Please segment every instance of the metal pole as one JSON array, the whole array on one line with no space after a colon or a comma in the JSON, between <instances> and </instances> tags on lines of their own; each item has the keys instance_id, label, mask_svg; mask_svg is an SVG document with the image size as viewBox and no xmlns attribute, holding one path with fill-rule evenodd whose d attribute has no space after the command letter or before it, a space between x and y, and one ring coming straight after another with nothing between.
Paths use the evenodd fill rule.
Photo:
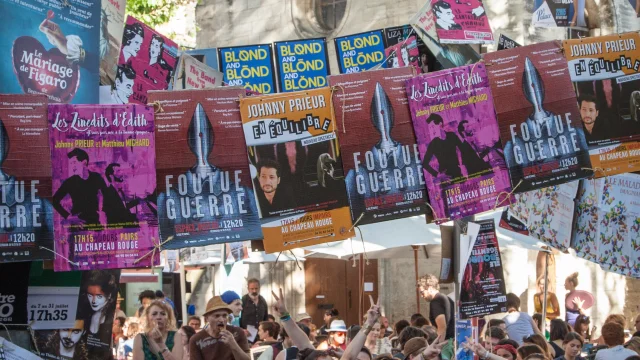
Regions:
<instances>
[{"instance_id":1,"label":"metal pole","mask_svg":"<svg viewBox=\"0 0 640 360\"><path fill-rule=\"evenodd\" d=\"M417 283L419 278L418 259L418 246L412 245L412 246L414 253L414 260L415 280L416 285ZM420 292L419 287L416 286L416 295L417 313L420 313Z\"/></svg>"},{"instance_id":2,"label":"metal pole","mask_svg":"<svg viewBox=\"0 0 640 360\"><path fill-rule=\"evenodd\" d=\"M546 255L545 256L545 260L544 283L544 290L542 306L542 317L540 327L541 325L541 332L545 335L546 325L547 302L548 290L548 276L549 258L550 252L547 250L545 250Z\"/></svg>"},{"instance_id":3,"label":"metal pole","mask_svg":"<svg viewBox=\"0 0 640 360\"><path fill-rule=\"evenodd\" d=\"M180 288L181 300L182 324L183 326L187 324L188 315L187 310L186 302L187 304L186 293L186 274L184 265L183 261L179 260L180 274Z\"/></svg>"}]
</instances>

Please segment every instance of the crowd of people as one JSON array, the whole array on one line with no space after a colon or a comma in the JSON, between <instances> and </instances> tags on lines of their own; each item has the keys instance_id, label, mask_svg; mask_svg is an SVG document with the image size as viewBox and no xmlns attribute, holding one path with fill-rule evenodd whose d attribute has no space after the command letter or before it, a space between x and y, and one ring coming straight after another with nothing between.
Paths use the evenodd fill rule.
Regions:
<instances>
[{"instance_id":1,"label":"crowd of people","mask_svg":"<svg viewBox=\"0 0 640 360\"><path fill-rule=\"evenodd\" d=\"M281 288L279 294L271 293L275 301L270 312L266 301L260 294L260 282L256 279L250 279L247 286L248 294L242 297L230 290L209 300L201 317L191 315L186 324L177 330L173 303L160 292L144 291L139 296L141 306L134 317L127 318L118 313L114 328L114 351L118 360L292 360L374 360L455 359L455 302L440 292L438 277L426 274L418 280L417 286L422 298L430 303L428 315L415 314L390 326L389 320L381 314L380 304L370 297L371 306L361 324L348 327L336 309L325 310L322 327L317 328L308 313L293 315L287 309ZM500 319L493 319L487 322L477 341L469 337L458 346L457 355L475 353L480 359L499 360L626 360L640 360L640 315L636 322L636 334L625 338L626 317L613 313L605 321L599 338L592 338L589 319L578 302L574 311L567 315L567 321L560 319L554 308L546 314L549 321L548 333L541 331L542 314L537 313L532 316L520 310L520 298L511 292L507 297L507 313ZM565 286L571 294L577 284L577 277L571 277L570 284ZM536 296L542 304L544 299Z\"/></svg>"}]
</instances>

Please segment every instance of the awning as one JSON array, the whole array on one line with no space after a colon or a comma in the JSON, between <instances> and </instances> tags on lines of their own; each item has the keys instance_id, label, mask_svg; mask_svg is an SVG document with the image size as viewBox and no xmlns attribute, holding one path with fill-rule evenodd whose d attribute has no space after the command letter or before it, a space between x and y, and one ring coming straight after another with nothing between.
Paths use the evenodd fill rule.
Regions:
<instances>
[{"instance_id":1,"label":"awning","mask_svg":"<svg viewBox=\"0 0 640 360\"><path fill-rule=\"evenodd\" d=\"M159 278L157 273L153 272L149 269L121 269L120 283L154 283L158 282Z\"/></svg>"}]
</instances>

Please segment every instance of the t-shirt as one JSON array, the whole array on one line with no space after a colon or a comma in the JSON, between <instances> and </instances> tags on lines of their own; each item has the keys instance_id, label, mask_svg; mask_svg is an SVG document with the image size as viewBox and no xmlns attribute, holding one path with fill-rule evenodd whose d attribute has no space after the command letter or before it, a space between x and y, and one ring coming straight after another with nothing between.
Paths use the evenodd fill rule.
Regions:
<instances>
[{"instance_id":1,"label":"t-shirt","mask_svg":"<svg viewBox=\"0 0 640 360\"><path fill-rule=\"evenodd\" d=\"M608 349L599 350L596 354L595 360L623 360L629 357L635 355L639 355L635 351L625 348L621 345L619 345Z\"/></svg>"},{"instance_id":2,"label":"t-shirt","mask_svg":"<svg viewBox=\"0 0 640 360\"><path fill-rule=\"evenodd\" d=\"M430 303L430 315L429 315L431 323L436 327L436 317L440 315L444 315L446 322L446 339L454 338L455 334L455 320L454 311L455 305L452 299L439 293L438 293Z\"/></svg>"},{"instance_id":3,"label":"t-shirt","mask_svg":"<svg viewBox=\"0 0 640 360\"><path fill-rule=\"evenodd\" d=\"M233 354L229 345L221 342L219 338L214 338L205 329L192 336L189 342L190 352L190 360L235 360ZM244 331L240 328L232 326L226 326L227 330L233 334L235 340L243 351L247 354L250 354L250 348Z\"/></svg>"},{"instance_id":4,"label":"t-shirt","mask_svg":"<svg viewBox=\"0 0 640 360\"><path fill-rule=\"evenodd\" d=\"M531 335L536 334L532 326L532 319L530 315L526 313L522 312L518 312L514 311L505 316L503 319L506 325L506 328L509 339L516 341L521 346L523 342L523 338Z\"/></svg>"}]
</instances>

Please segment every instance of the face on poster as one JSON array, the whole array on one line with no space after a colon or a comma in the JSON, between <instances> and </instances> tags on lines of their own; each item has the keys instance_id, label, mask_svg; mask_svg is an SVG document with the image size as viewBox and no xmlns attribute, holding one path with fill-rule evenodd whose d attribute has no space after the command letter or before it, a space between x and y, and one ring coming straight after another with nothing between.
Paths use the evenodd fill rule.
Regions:
<instances>
[{"instance_id":1,"label":"face on poster","mask_svg":"<svg viewBox=\"0 0 640 360\"><path fill-rule=\"evenodd\" d=\"M554 41L511 49L485 54L485 61L493 65L487 68L507 163L510 172L512 185L520 193L587 177L592 174L584 132L580 125L580 115L576 103L575 92L570 80L566 60L562 54L559 42Z\"/></svg>"},{"instance_id":2,"label":"face on poster","mask_svg":"<svg viewBox=\"0 0 640 360\"><path fill-rule=\"evenodd\" d=\"M227 86L240 86L253 91L263 94L275 93L277 89L276 84L275 73L273 65L273 54L271 44L256 45L235 47L218 48L218 56L220 64L219 70L223 72L224 76L224 81Z\"/></svg>"},{"instance_id":3,"label":"face on poster","mask_svg":"<svg viewBox=\"0 0 640 360\"><path fill-rule=\"evenodd\" d=\"M252 183L237 98L247 95L247 90L236 88L220 88L203 90L151 92L150 100L159 101L164 111L156 113L156 142L161 143L172 143L171 147L157 148L157 175L160 230L163 242L169 240L162 247L171 249L260 239L262 235Z\"/></svg>"},{"instance_id":4,"label":"face on poster","mask_svg":"<svg viewBox=\"0 0 640 360\"><path fill-rule=\"evenodd\" d=\"M383 39L383 30L377 30L373 31L336 38L334 38L340 73L351 73L365 71L380 65L385 68L383 62L385 59L385 47Z\"/></svg>"},{"instance_id":5,"label":"face on poster","mask_svg":"<svg viewBox=\"0 0 640 360\"><path fill-rule=\"evenodd\" d=\"M464 2L449 0L431 0L431 6L435 20L436 32L441 43L467 43L483 44L493 43L494 39L482 1L478 0L466 0Z\"/></svg>"},{"instance_id":6,"label":"face on poster","mask_svg":"<svg viewBox=\"0 0 640 360\"><path fill-rule=\"evenodd\" d=\"M52 163L54 222L56 237L56 251L72 261L74 265L60 257L56 257L53 268L57 271L104 268L122 268L147 266L152 262L149 256L136 263L137 259L151 250L158 240L157 209L155 194L155 154L153 108L137 105L89 105L79 106L49 105L50 142Z\"/></svg>"},{"instance_id":7,"label":"face on poster","mask_svg":"<svg viewBox=\"0 0 640 360\"><path fill-rule=\"evenodd\" d=\"M276 55L276 62L278 69L280 88L282 92L288 92L316 88L326 86L329 73L329 64L325 38L279 42L274 43Z\"/></svg>"},{"instance_id":8,"label":"face on poster","mask_svg":"<svg viewBox=\"0 0 640 360\"><path fill-rule=\"evenodd\" d=\"M335 132L336 126L331 100L331 88L324 88L292 93L285 95L241 98L240 107L249 159L256 171L253 182L260 211L266 253L270 253L302 246L340 240L353 236L344 179L341 154Z\"/></svg>"},{"instance_id":9,"label":"face on poster","mask_svg":"<svg viewBox=\"0 0 640 360\"><path fill-rule=\"evenodd\" d=\"M589 148L593 168L604 170L595 172L598 177L640 170L640 109L640 54L640 35L636 32L625 34L566 41L563 44L565 55L569 63L569 71L575 87L582 125Z\"/></svg>"},{"instance_id":10,"label":"face on poster","mask_svg":"<svg viewBox=\"0 0 640 360\"><path fill-rule=\"evenodd\" d=\"M493 209L499 194L510 194L511 187L501 142L485 65L481 63L431 73L410 79L405 83L412 117L431 205L440 221L458 218ZM502 199L504 204L508 204L511 200L507 197Z\"/></svg>"},{"instance_id":11,"label":"face on poster","mask_svg":"<svg viewBox=\"0 0 640 360\"><path fill-rule=\"evenodd\" d=\"M113 85L117 67L123 32L123 27L125 19L126 0L104 0L102 4L100 30L100 43L99 47L100 61L100 85Z\"/></svg>"},{"instance_id":12,"label":"face on poster","mask_svg":"<svg viewBox=\"0 0 640 360\"><path fill-rule=\"evenodd\" d=\"M415 67L418 73L428 73L430 65L433 68L435 59L430 54L421 38L416 35L410 24L401 26L384 29L385 53L387 61L386 68L396 68L410 65Z\"/></svg>"},{"instance_id":13,"label":"face on poster","mask_svg":"<svg viewBox=\"0 0 640 360\"><path fill-rule=\"evenodd\" d=\"M534 11L532 15L532 24L536 27L565 27L586 28L588 19L585 10L586 0L535 0L534 5Z\"/></svg>"},{"instance_id":14,"label":"face on poster","mask_svg":"<svg viewBox=\"0 0 640 360\"><path fill-rule=\"evenodd\" d=\"M47 97L43 95L0 95L0 178L0 204L4 215L0 217L0 261L19 261L43 259L53 259L53 252L41 249L42 246L53 251L53 228L51 198L51 167L47 131Z\"/></svg>"},{"instance_id":15,"label":"face on poster","mask_svg":"<svg viewBox=\"0 0 640 360\"><path fill-rule=\"evenodd\" d=\"M43 94L48 96L50 102L65 103L96 103L98 99L99 73L99 32L101 1L91 0L75 3L69 7L60 6L60 1L54 0L38 1L34 0L18 1L3 0L0 16L0 46L2 50L0 71L3 75L3 80L0 84L0 93L12 93Z\"/></svg>"},{"instance_id":16,"label":"face on poster","mask_svg":"<svg viewBox=\"0 0 640 360\"><path fill-rule=\"evenodd\" d=\"M128 15L123 33L121 48L112 91L113 104L119 104L136 103L146 105L148 101L146 93L150 90L166 90L176 69L178 48L177 44L165 36L158 33L143 23Z\"/></svg>"},{"instance_id":17,"label":"face on poster","mask_svg":"<svg viewBox=\"0 0 640 360\"><path fill-rule=\"evenodd\" d=\"M407 97L403 86L405 81L413 76L412 68L406 68L377 70L359 73L330 76L329 81L330 86L339 88L333 94L334 109L337 114L344 114L344 132L339 124L338 133L346 176L345 180L350 207L352 221L365 224L412 216L425 213L426 189L413 128L410 118Z\"/></svg>"}]
</instances>

